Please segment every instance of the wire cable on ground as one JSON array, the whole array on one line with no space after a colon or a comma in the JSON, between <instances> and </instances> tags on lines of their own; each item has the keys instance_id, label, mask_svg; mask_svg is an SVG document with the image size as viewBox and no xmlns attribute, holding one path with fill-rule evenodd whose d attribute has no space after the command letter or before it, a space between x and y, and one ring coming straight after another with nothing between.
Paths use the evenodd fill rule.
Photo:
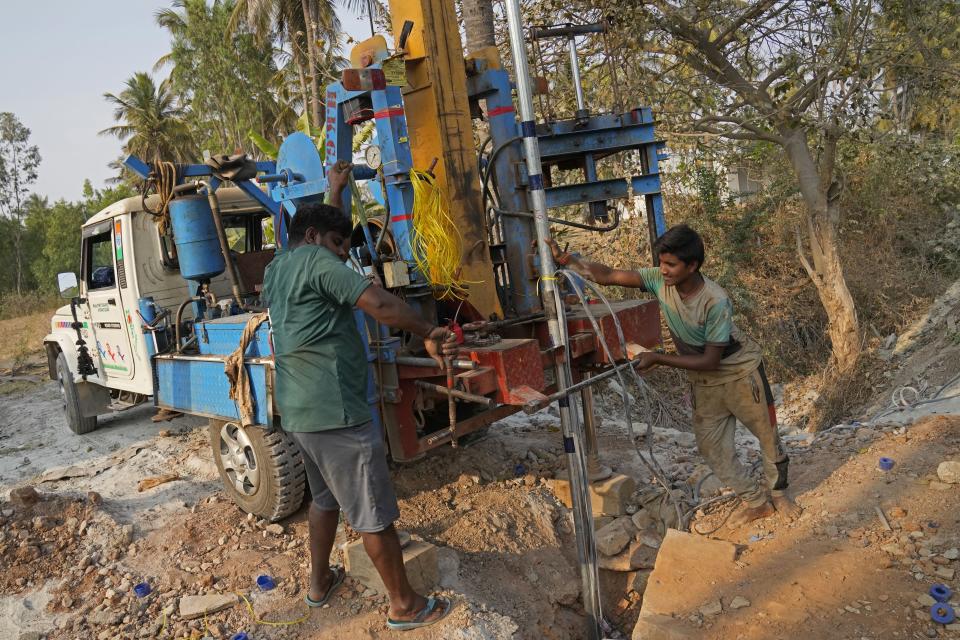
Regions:
<instances>
[{"instance_id":1,"label":"wire cable on ground","mask_svg":"<svg viewBox=\"0 0 960 640\"><path fill-rule=\"evenodd\" d=\"M634 428L630 407L630 399L627 385L623 377L622 370L618 369L616 374L619 382L625 417L631 437L631 441L640 460L666 492L666 496L673 503L679 527L684 530L688 527L680 503L673 494L673 488L666 475L656 458L653 449L653 428L652 419L647 422L646 434L640 434ZM605 333L592 312L581 285L583 283L594 291L606 306L614 323L622 354L627 355L626 341L616 314L609 302L592 284L571 271L561 269L554 272L559 276L564 277L571 285L580 300L585 313L596 334L602 337L600 343L609 362L614 363L614 358L607 343ZM636 441L641 435L645 435L648 451L649 461L644 455ZM646 384L641 380L633 367L627 367L633 375L638 389L642 389Z\"/></svg>"},{"instance_id":2,"label":"wire cable on ground","mask_svg":"<svg viewBox=\"0 0 960 640\"><path fill-rule=\"evenodd\" d=\"M438 299L464 299L466 292L466 283L462 278L462 240L459 230L450 216L443 192L436 183L436 179L429 173L411 170L410 177L414 192L414 198L411 241L415 263L420 271L429 282L440 289Z\"/></svg>"},{"instance_id":3,"label":"wire cable on ground","mask_svg":"<svg viewBox=\"0 0 960 640\"><path fill-rule=\"evenodd\" d=\"M291 626L303 623L310 617L311 611L308 606L307 612L302 616L294 620L278 621L271 621L262 619L257 616L249 599L238 590L235 594L241 598L246 605L249 614L255 623L268 626L276 627Z\"/></svg>"}]
</instances>

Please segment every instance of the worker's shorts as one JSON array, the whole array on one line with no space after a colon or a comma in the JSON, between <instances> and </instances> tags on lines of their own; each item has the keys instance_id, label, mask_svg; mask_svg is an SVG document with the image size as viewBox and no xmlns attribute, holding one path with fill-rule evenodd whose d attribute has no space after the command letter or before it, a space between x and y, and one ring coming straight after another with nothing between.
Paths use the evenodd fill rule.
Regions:
<instances>
[{"instance_id":1,"label":"worker's shorts","mask_svg":"<svg viewBox=\"0 0 960 640\"><path fill-rule=\"evenodd\" d=\"M313 432L290 432L301 451L313 502L318 509L326 511L342 510L349 524L355 531L373 533L385 530L399 517L398 505L390 477L382 431L372 421L358 426Z\"/></svg>"}]
</instances>

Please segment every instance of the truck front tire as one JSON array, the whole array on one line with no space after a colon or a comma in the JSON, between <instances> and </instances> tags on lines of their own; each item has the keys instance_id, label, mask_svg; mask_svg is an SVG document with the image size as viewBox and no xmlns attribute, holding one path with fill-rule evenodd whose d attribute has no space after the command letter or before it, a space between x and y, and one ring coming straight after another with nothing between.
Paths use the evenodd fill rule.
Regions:
<instances>
[{"instance_id":1,"label":"truck front tire","mask_svg":"<svg viewBox=\"0 0 960 640\"><path fill-rule=\"evenodd\" d=\"M84 417L80 406L79 397L73 375L69 368L65 355L61 352L57 357L57 377L65 414L68 426L75 434L82 435L94 431L97 427L97 416Z\"/></svg>"},{"instance_id":2,"label":"truck front tire","mask_svg":"<svg viewBox=\"0 0 960 640\"><path fill-rule=\"evenodd\" d=\"M258 426L242 427L238 422L211 420L208 429L214 459L226 492L241 509L272 522L279 520L297 511L302 504L306 479L301 456L295 442L281 430L269 430Z\"/></svg>"}]
</instances>

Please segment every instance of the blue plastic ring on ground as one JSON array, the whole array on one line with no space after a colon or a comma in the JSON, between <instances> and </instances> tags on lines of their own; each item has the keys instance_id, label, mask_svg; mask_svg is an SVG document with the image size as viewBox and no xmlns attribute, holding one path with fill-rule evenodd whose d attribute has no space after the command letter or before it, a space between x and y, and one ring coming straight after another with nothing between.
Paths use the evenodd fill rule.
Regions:
<instances>
[{"instance_id":1,"label":"blue plastic ring on ground","mask_svg":"<svg viewBox=\"0 0 960 640\"><path fill-rule=\"evenodd\" d=\"M886 457L881 457L878 462L878 468L884 471L890 471L894 466L895 462L893 459Z\"/></svg>"},{"instance_id":2,"label":"blue plastic ring on ground","mask_svg":"<svg viewBox=\"0 0 960 640\"><path fill-rule=\"evenodd\" d=\"M145 582L138 584L134 586L134 592L137 597L142 598L150 594L151 592L151 588L149 584Z\"/></svg>"},{"instance_id":3,"label":"blue plastic ring on ground","mask_svg":"<svg viewBox=\"0 0 960 640\"><path fill-rule=\"evenodd\" d=\"M261 575L256 578L256 583L259 588L264 591L272 590L276 586L274 581L271 576L267 575Z\"/></svg>"},{"instance_id":4,"label":"blue plastic ring on ground","mask_svg":"<svg viewBox=\"0 0 960 640\"><path fill-rule=\"evenodd\" d=\"M933 584L929 591L929 595L934 598L937 602L944 603L948 602L952 594L952 590L944 584Z\"/></svg>"},{"instance_id":5,"label":"blue plastic ring on ground","mask_svg":"<svg viewBox=\"0 0 960 640\"><path fill-rule=\"evenodd\" d=\"M230 640L249 640L249 636L244 632L238 632L230 637Z\"/></svg>"},{"instance_id":6,"label":"blue plastic ring on ground","mask_svg":"<svg viewBox=\"0 0 960 640\"><path fill-rule=\"evenodd\" d=\"M932 620L935 622L942 624L951 624L955 619L955 613L953 609L949 604L938 602L932 606L930 611Z\"/></svg>"}]
</instances>

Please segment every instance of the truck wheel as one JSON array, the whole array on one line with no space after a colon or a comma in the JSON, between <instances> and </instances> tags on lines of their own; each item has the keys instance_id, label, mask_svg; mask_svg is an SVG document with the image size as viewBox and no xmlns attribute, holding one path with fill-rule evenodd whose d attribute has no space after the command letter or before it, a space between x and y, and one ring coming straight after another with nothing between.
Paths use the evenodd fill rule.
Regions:
<instances>
[{"instance_id":1,"label":"truck wheel","mask_svg":"<svg viewBox=\"0 0 960 640\"><path fill-rule=\"evenodd\" d=\"M242 427L238 422L211 420L209 424L209 434L215 462L227 493L241 509L272 522L279 520L297 511L303 502L305 475L301 455L294 441L280 429L271 431L259 426Z\"/></svg>"},{"instance_id":2,"label":"truck wheel","mask_svg":"<svg viewBox=\"0 0 960 640\"><path fill-rule=\"evenodd\" d=\"M65 415L70 429L75 433L79 435L90 433L97 428L97 416L84 417L81 411L78 395L73 375L69 368L65 355L61 351L57 358L57 378Z\"/></svg>"}]
</instances>

